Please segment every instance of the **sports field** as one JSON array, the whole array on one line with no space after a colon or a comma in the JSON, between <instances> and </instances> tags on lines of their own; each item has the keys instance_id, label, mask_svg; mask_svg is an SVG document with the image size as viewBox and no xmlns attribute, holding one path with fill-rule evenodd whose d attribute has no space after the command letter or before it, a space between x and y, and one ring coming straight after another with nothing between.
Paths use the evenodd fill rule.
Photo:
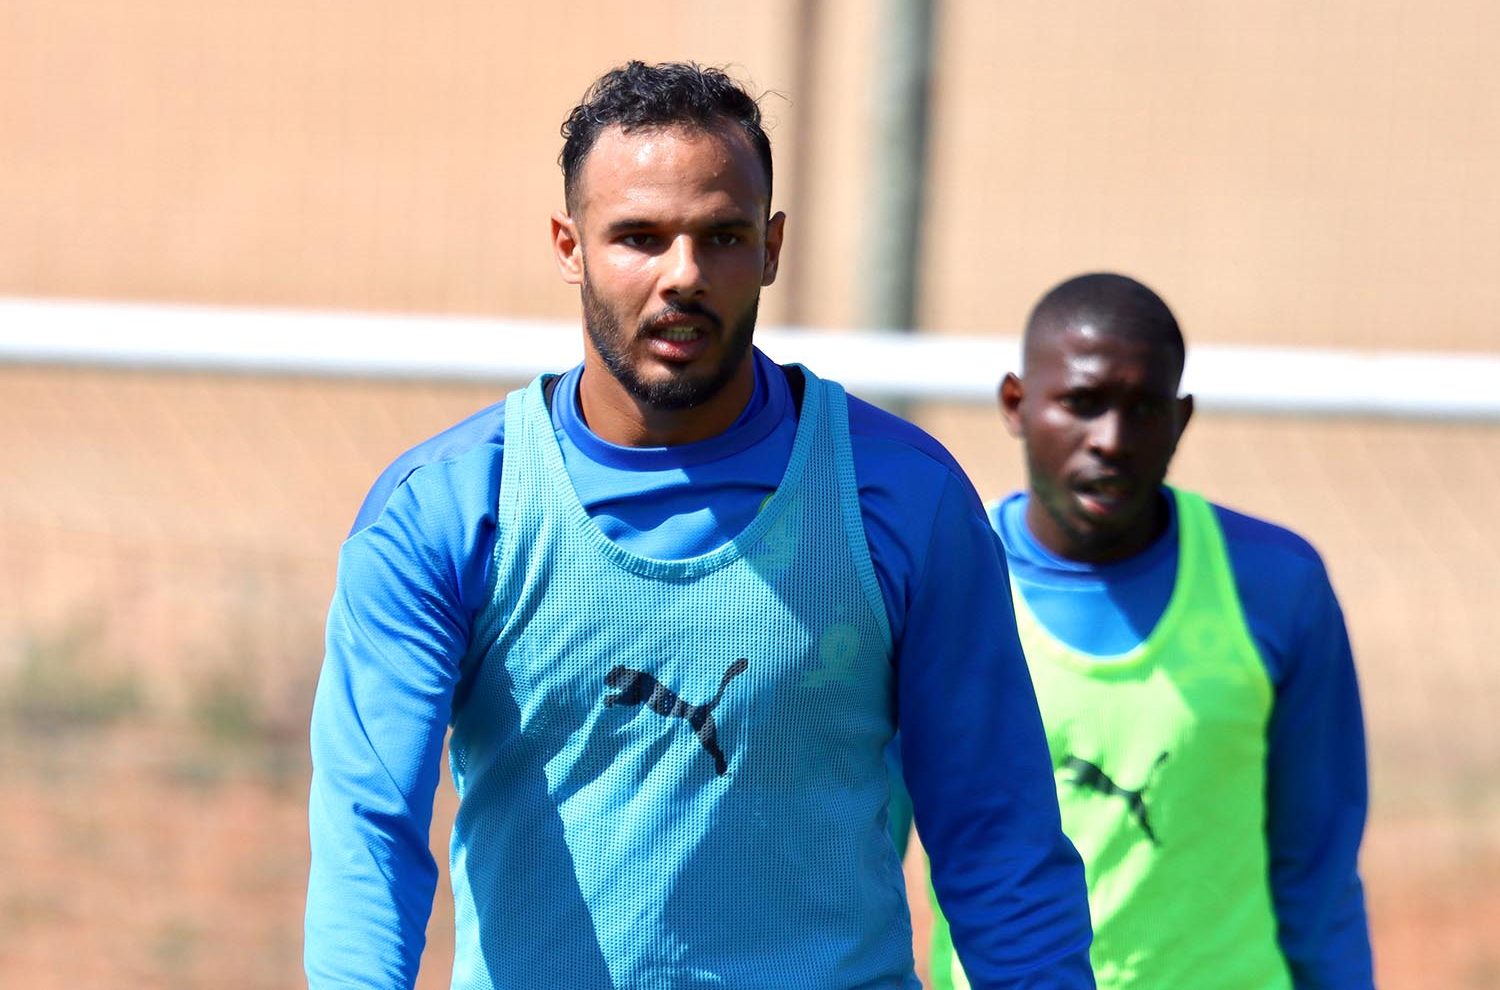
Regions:
<instances>
[{"instance_id":1,"label":"sports field","mask_svg":"<svg viewBox=\"0 0 1500 990\"><path fill-rule=\"evenodd\" d=\"M546 240L548 212L561 204L558 124L591 78L629 57L723 63L765 92L789 245L761 313L763 325L862 326L872 185L871 95L888 74L867 0L523 4L460 0L437 3L19 0L0 16L0 295L561 319L577 314L576 293L558 281ZM398 451L500 395L500 388L0 368L0 985L36 988L280 988L298 985L305 865L306 724L338 544L370 480ZM932 68L921 327L949 333L1014 333L1038 292L1071 273L1103 267L1131 272L1163 291L1191 342L1495 353L1500 295L1497 185L1500 5L1488 0L1067 4L943 0ZM1176 481L1306 533L1325 555L1348 614L1369 714L1374 801L1364 863L1384 990L1500 988L1500 540L1500 426L1199 416L1174 464ZM931 406L916 416L955 451L987 498L1020 483L1018 453L988 410ZM440 890L424 988L447 986L449 903ZM453 805L439 802L438 846Z\"/></svg>"},{"instance_id":2,"label":"sports field","mask_svg":"<svg viewBox=\"0 0 1500 990\"><path fill-rule=\"evenodd\" d=\"M305 869L306 722L338 544L370 479L396 452L503 393L491 388L0 368L0 446L8 455L0 503L0 835L0 969L6 984L34 988L283 988L300 979L300 921ZM1193 424L1178 460L1178 481L1306 531L1325 554L1350 620L1368 712L1376 800L1364 860L1382 988L1465 990L1500 986L1500 725L1500 668L1489 656L1500 631L1500 520L1491 512L1500 478L1500 428L1204 416ZM987 410L933 406L917 417L957 452L986 496L1002 493L1021 477L1015 451ZM449 903L440 889L423 987L447 986ZM440 849L453 806L446 780L434 840Z\"/></svg>"}]
</instances>

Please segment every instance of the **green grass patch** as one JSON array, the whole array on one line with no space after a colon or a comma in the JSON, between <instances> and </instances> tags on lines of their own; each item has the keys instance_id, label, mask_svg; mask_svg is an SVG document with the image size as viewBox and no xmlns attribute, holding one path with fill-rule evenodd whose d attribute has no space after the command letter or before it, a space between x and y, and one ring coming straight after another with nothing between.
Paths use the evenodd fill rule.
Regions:
<instances>
[{"instance_id":1,"label":"green grass patch","mask_svg":"<svg viewBox=\"0 0 1500 990\"><path fill-rule=\"evenodd\" d=\"M103 645L102 626L98 623L81 621L59 631L25 636L20 643L18 661L10 670L0 674L0 715L28 730L45 734L105 728L146 710L146 695L138 672L109 664Z\"/></svg>"}]
</instances>

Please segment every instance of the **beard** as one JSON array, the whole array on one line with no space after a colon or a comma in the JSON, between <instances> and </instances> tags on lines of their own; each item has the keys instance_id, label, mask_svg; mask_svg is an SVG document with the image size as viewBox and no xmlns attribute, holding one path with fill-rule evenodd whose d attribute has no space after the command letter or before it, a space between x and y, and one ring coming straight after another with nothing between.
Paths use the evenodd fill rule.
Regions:
<instances>
[{"instance_id":1,"label":"beard","mask_svg":"<svg viewBox=\"0 0 1500 990\"><path fill-rule=\"evenodd\" d=\"M628 343L619 319L595 292L585 277L581 289L585 327L594 348L612 377L636 399L658 410L683 410L701 405L717 394L735 375L750 352L758 309L758 296L728 330L719 364L704 372L694 373L684 369L657 380L645 380L628 356ZM636 334L645 335L655 320L668 313L701 316L712 322L714 330L723 331L723 323L717 315L696 302L671 303L636 327Z\"/></svg>"},{"instance_id":2,"label":"beard","mask_svg":"<svg viewBox=\"0 0 1500 990\"><path fill-rule=\"evenodd\" d=\"M1143 494L1135 508L1113 519L1091 519L1078 508L1075 490L1064 476L1055 476L1028 450L1026 456L1031 496L1072 547L1063 556L1099 563L1120 560L1142 550L1163 533L1171 515L1162 490L1165 472L1151 481L1134 480Z\"/></svg>"}]
</instances>

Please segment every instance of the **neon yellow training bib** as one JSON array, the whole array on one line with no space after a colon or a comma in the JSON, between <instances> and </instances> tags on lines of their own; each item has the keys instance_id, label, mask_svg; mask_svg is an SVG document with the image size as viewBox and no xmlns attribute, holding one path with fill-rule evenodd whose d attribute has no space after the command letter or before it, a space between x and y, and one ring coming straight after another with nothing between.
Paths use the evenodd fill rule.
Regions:
<instances>
[{"instance_id":1,"label":"neon yellow training bib","mask_svg":"<svg viewBox=\"0 0 1500 990\"><path fill-rule=\"evenodd\" d=\"M1064 829L1085 861L1094 936L1091 958L1100 990L1202 988L1221 990L1291 990L1290 976L1278 943L1269 881L1265 827L1266 729L1272 702L1271 684L1246 624L1220 529L1211 506L1199 496L1174 489L1178 517L1179 559L1172 597L1153 631L1140 645L1118 656L1100 657L1076 651L1045 630L1013 583L1016 618L1048 736ZM937 990L962 990L970 986L955 956L946 923L935 906L932 981Z\"/></svg>"}]
</instances>

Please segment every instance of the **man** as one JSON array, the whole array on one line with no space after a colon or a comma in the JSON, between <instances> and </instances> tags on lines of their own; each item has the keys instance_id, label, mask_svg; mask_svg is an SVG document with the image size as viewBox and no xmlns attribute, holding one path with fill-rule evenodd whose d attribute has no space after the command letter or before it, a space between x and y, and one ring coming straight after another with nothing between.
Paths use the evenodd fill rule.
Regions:
<instances>
[{"instance_id":1,"label":"man","mask_svg":"<svg viewBox=\"0 0 1500 990\"><path fill-rule=\"evenodd\" d=\"M1004 591L1005 569L971 485L937 442L798 367L780 368L751 345L759 294L775 278L786 218L771 212L771 154L755 101L722 73L685 64L631 64L602 76L563 127L564 210L552 218L552 241L563 280L579 287L586 335L583 365L538 381L407 453L375 484L343 549L312 725L311 865L305 960L311 986L411 987L437 876L426 842L444 732L451 723L451 767L461 800L450 850L457 924L455 988L916 987L900 864L885 831L887 781L882 752L900 720L914 797L962 953L981 986L1089 988L1083 868L1060 829L1041 726Z\"/></svg>"},{"instance_id":2,"label":"man","mask_svg":"<svg viewBox=\"0 0 1500 990\"><path fill-rule=\"evenodd\" d=\"M1194 404L1178 392L1185 352L1177 322L1165 303L1145 285L1115 274L1092 274L1068 280L1047 293L1029 317L1023 343L1023 378L1007 373L998 396L1008 430L1024 442L1030 487L989 509L1009 562L1017 618L1048 734L1065 828L1086 861L1095 938L1092 957L1100 988L1370 988L1371 957L1356 858L1368 805L1361 705L1344 621L1321 560L1302 537L1162 483ZM941 920L935 930L933 970L938 987L964 985Z\"/></svg>"}]
</instances>

